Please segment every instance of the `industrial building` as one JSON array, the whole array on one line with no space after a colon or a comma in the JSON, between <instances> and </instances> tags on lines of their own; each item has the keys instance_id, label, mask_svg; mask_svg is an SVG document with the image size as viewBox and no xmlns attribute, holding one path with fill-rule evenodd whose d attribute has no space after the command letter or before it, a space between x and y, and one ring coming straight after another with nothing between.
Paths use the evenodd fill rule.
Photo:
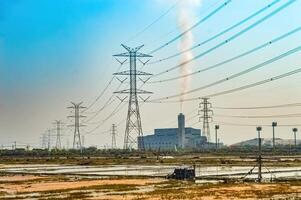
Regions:
<instances>
[{"instance_id":1,"label":"industrial building","mask_svg":"<svg viewBox=\"0 0 301 200\"><path fill-rule=\"evenodd\" d=\"M202 147L207 144L207 138L201 135L201 129L196 129L189 127L185 127L185 117L181 112L178 116L178 128L167 128L155 129L153 135L149 135L141 137L138 137L138 147L140 150L144 142L145 150L171 150L171 151L179 149L198 149Z\"/></svg>"}]
</instances>

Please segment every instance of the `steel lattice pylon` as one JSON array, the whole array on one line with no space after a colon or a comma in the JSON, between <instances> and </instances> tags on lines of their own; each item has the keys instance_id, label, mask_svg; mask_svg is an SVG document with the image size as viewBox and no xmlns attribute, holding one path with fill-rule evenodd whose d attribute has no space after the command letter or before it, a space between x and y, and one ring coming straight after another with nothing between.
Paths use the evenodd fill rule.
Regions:
<instances>
[{"instance_id":1,"label":"steel lattice pylon","mask_svg":"<svg viewBox=\"0 0 301 200\"><path fill-rule=\"evenodd\" d=\"M111 147L112 149L116 149L117 148L116 141L116 136L117 132L116 125L114 124L112 124L111 132L112 138L112 142Z\"/></svg>"},{"instance_id":2,"label":"steel lattice pylon","mask_svg":"<svg viewBox=\"0 0 301 200\"><path fill-rule=\"evenodd\" d=\"M210 127L209 123L212 122L212 117L213 111L211 110L212 106L210 102L208 102L209 98L202 98L202 102L199 104L199 108L202 108L199 111L199 115L201 115L198 120L203 122L203 127L202 134L207 137L208 142L212 141L211 140L210 131Z\"/></svg>"},{"instance_id":3,"label":"steel lattice pylon","mask_svg":"<svg viewBox=\"0 0 301 200\"><path fill-rule=\"evenodd\" d=\"M57 134L56 135L56 149L61 149L61 129L62 121L60 120L55 120L56 130Z\"/></svg>"},{"instance_id":4,"label":"steel lattice pylon","mask_svg":"<svg viewBox=\"0 0 301 200\"><path fill-rule=\"evenodd\" d=\"M82 115L81 116L80 111L81 109L85 109L86 107L81 106L83 102L77 104L72 102L70 103L73 105L67 108L75 110L74 111L74 115L69 116L67 117L74 118L74 125L70 125L69 127L74 127L74 132L73 145L73 149L79 149L81 152L82 154L82 144L80 131L80 127L85 126L81 124L80 121L81 118L86 117Z\"/></svg>"},{"instance_id":5,"label":"steel lattice pylon","mask_svg":"<svg viewBox=\"0 0 301 200\"><path fill-rule=\"evenodd\" d=\"M127 117L124 141L124 149L132 149L137 147L140 150L144 150L143 134L142 129L140 113L139 108L138 98L137 94L150 94L152 93L144 90L137 89L137 76L149 76L153 74L151 74L136 70L137 58L145 65L140 59L145 58L149 58L153 56L137 52L145 45L143 45L135 48L131 48L126 46L122 44L122 46L128 51L125 53L117 54L113 57L124 57L129 59L130 69L122 72L114 73L114 75L125 75L130 77L130 87L131 88L115 92L119 94L129 94L129 100ZM138 78L145 83L149 79L145 80ZM141 138L139 143L138 138Z\"/></svg>"}]
</instances>

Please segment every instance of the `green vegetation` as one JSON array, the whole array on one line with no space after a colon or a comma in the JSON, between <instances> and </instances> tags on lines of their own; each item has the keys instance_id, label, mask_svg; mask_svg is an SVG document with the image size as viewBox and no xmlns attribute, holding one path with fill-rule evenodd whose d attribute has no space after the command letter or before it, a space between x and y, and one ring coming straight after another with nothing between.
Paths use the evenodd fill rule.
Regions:
<instances>
[{"instance_id":1,"label":"green vegetation","mask_svg":"<svg viewBox=\"0 0 301 200\"><path fill-rule=\"evenodd\" d=\"M152 156L157 158L160 156L181 156L198 154L205 155L244 155L242 156L250 155L254 155L257 151L256 146L248 145L244 146L224 146L217 151L213 149L196 149L173 151L149 151L147 150L142 152L137 150L126 151L121 149L98 149L95 147L84 148L82 155L80 150L72 149L67 150L65 149L60 150L56 149L52 149L49 151L46 149L34 149L30 150L19 148L13 150L5 149L0 150L0 157L15 157L13 158L22 157L47 158L63 158L87 157L85 158L94 157L108 157L125 160L131 157L147 158ZM278 145L274 152L271 146L262 146L262 152L267 155L280 155L284 156L293 155L301 155L301 143L296 147L289 145Z\"/></svg>"}]
</instances>

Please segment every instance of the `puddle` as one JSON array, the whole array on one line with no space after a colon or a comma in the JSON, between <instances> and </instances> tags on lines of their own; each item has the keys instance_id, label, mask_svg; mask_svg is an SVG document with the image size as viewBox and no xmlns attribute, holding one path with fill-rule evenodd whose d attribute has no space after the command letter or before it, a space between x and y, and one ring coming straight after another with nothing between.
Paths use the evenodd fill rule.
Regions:
<instances>
[{"instance_id":1,"label":"puddle","mask_svg":"<svg viewBox=\"0 0 301 200\"><path fill-rule=\"evenodd\" d=\"M123 165L101 166L89 166L67 165L10 165L0 168L0 172L20 173L43 174L55 175L56 174L84 175L89 177L100 176L153 176L164 177L173 172L174 169L178 167L184 167L173 165L174 166L166 165ZM221 176L226 176L232 178L238 178L243 176L249 172L254 166L245 166L241 167L237 166L214 166L208 167L196 166L196 177ZM263 170L263 178L270 178L297 177L301 178L301 167L273 167L265 168L264 166ZM246 178L255 178L258 176L255 174L250 175ZM257 167L252 172L257 173Z\"/></svg>"}]
</instances>

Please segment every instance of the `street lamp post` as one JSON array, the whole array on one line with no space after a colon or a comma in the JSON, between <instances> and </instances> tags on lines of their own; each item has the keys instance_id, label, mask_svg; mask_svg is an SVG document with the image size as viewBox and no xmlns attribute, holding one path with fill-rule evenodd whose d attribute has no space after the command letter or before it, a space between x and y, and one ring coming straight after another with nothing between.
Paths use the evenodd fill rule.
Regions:
<instances>
[{"instance_id":1,"label":"street lamp post","mask_svg":"<svg viewBox=\"0 0 301 200\"><path fill-rule=\"evenodd\" d=\"M261 150L261 138L260 134L262 130L262 127L258 126L260 127L257 127L256 129L258 133L258 182L261 182L262 178L262 172L261 174L262 165Z\"/></svg>"},{"instance_id":2,"label":"street lamp post","mask_svg":"<svg viewBox=\"0 0 301 200\"><path fill-rule=\"evenodd\" d=\"M296 138L296 134L298 130L297 128L293 128L292 130L294 134L294 143L296 149L297 143Z\"/></svg>"},{"instance_id":3,"label":"street lamp post","mask_svg":"<svg viewBox=\"0 0 301 200\"><path fill-rule=\"evenodd\" d=\"M215 125L215 139L216 147L216 151L218 148L218 143L217 132L219 128L219 125Z\"/></svg>"},{"instance_id":4,"label":"street lamp post","mask_svg":"<svg viewBox=\"0 0 301 200\"><path fill-rule=\"evenodd\" d=\"M273 134L273 150L275 150L275 127L277 126L277 122L272 122Z\"/></svg>"}]
</instances>

